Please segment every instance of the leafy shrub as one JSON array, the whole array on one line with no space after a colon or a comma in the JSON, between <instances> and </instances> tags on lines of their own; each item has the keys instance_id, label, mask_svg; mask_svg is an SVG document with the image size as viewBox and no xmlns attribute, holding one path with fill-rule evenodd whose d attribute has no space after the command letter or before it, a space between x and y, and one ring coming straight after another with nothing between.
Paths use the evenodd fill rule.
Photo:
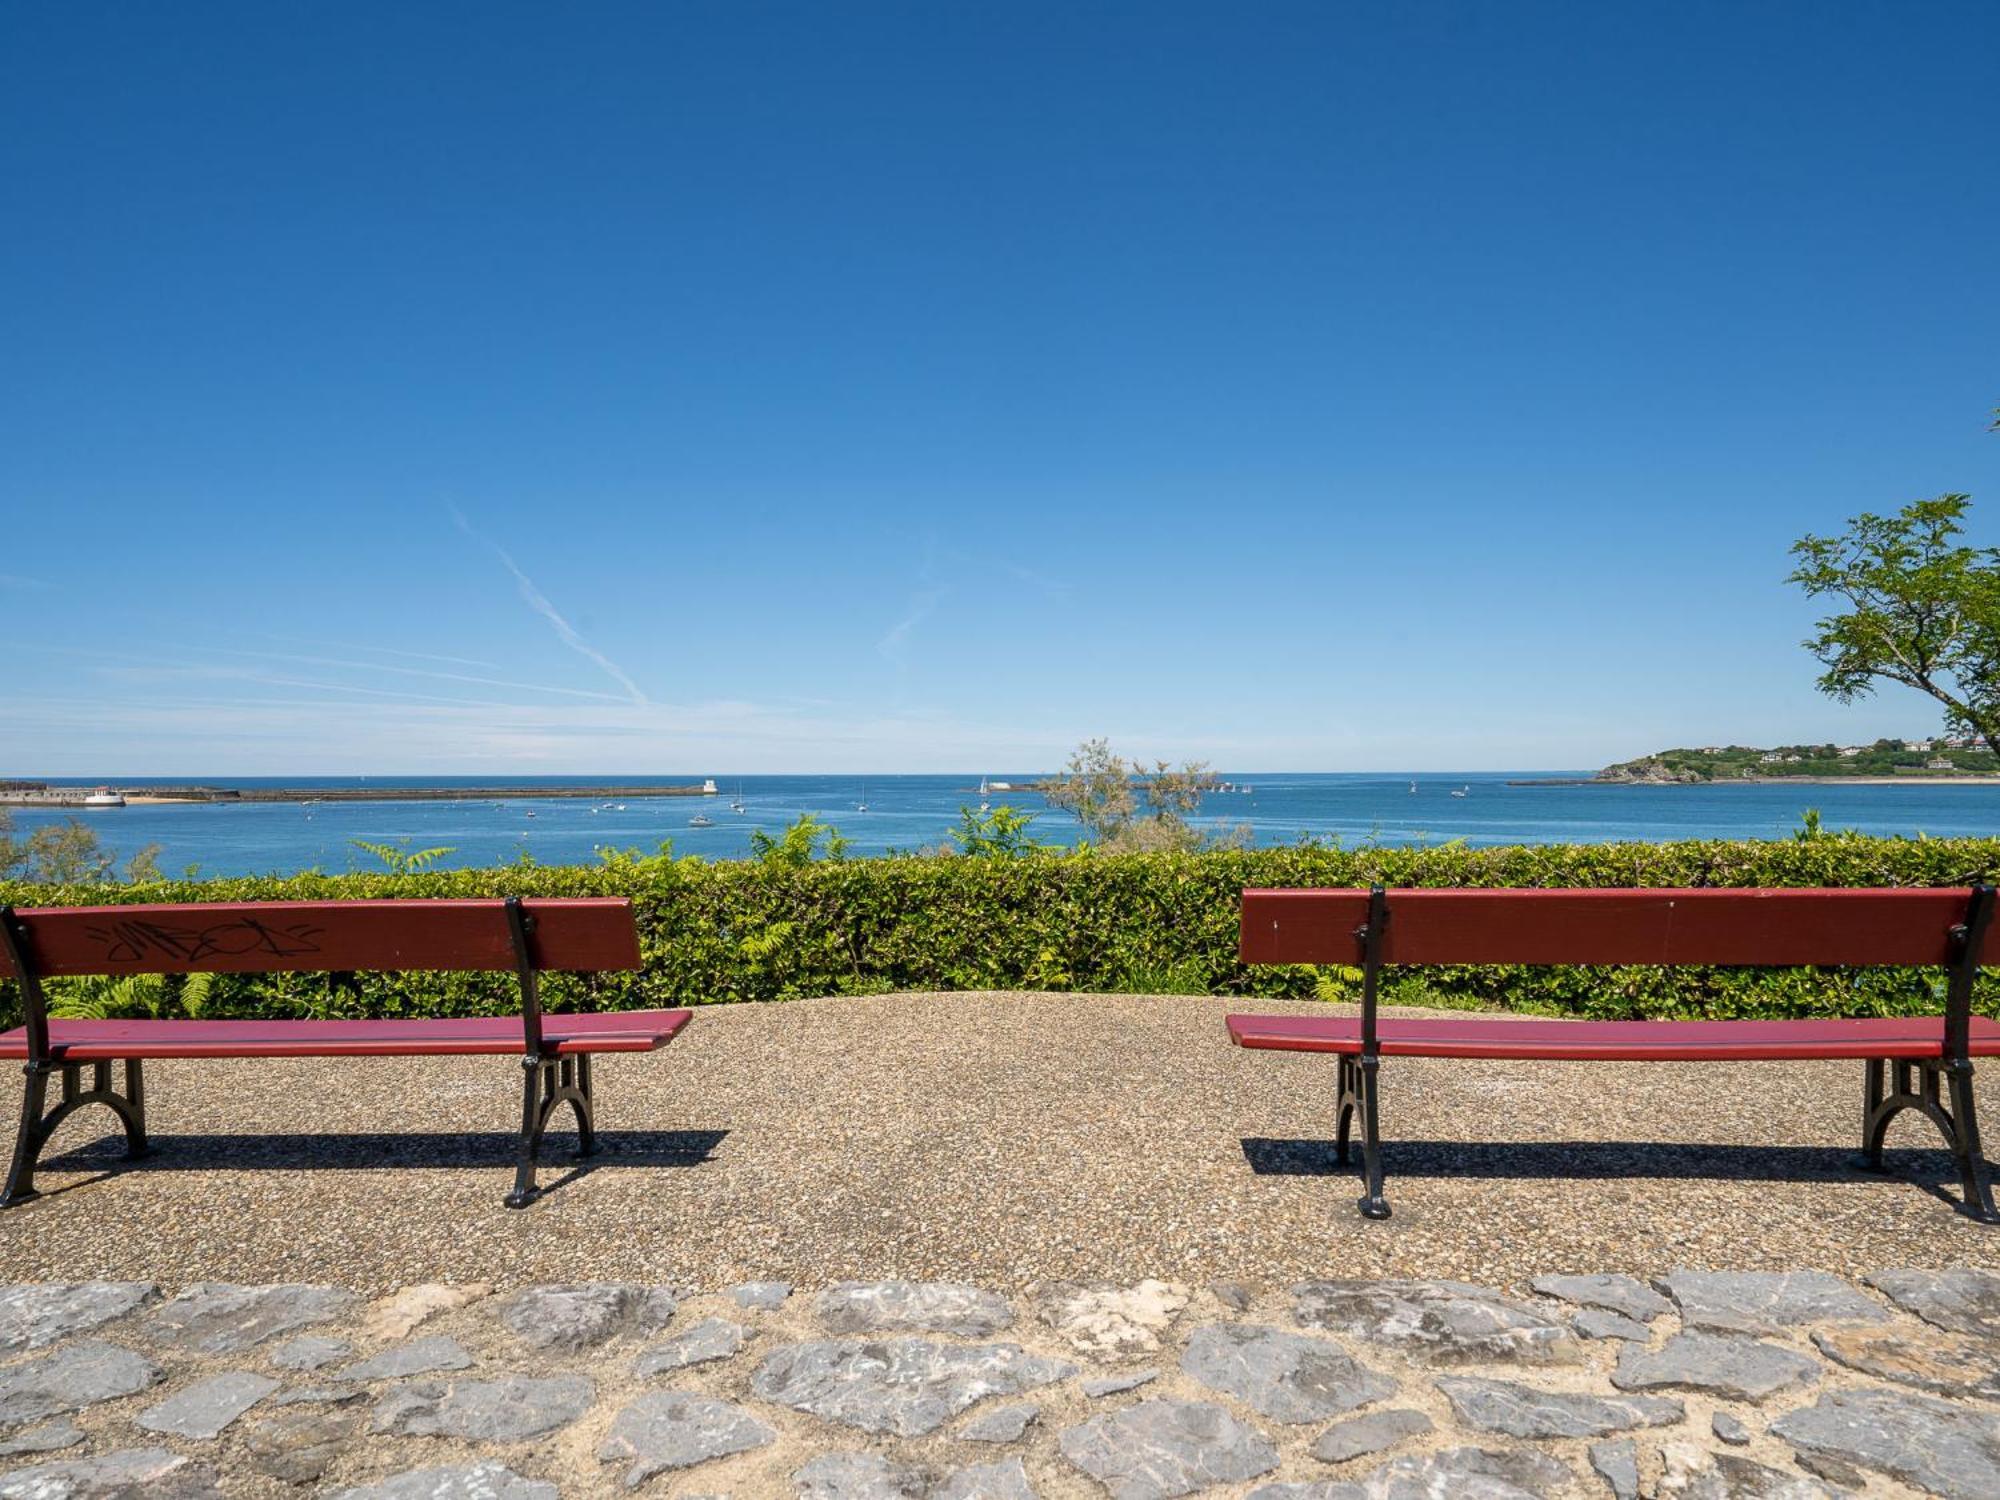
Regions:
<instances>
[{"instance_id":1,"label":"leafy shrub","mask_svg":"<svg viewBox=\"0 0 2000 1500\"><path fill-rule=\"evenodd\" d=\"M1767 842L1339 849L1320 846L1157 854L1031 854L1007 858L815 858L831 841L818 829L774 840L765 857L737 862L606 853L600 865L167 881L138 886L0 884L0 902L28 905L152 901L610 895L633 899L645 966L634 974L550 975L550 1008L590 1011L909 990L1020 989L1315 996L1354 993L1338 972L1299 967L1246 968L1237 957L1238 899L1244 887L1388 885L1392 887L1953 886L2000 879L2000 840L1878 839L1847 835ZM1935 974L1927 971L1485 967L1397 970L1384 1000L1601 1018L1859 1015L1936 1012ZM322 975L221 976L203 1000L205 1015L421 1016L508 1013L516 1000L507 975L362 974L351 988L332 989ZM2000 987L1982 980L1980 1009L1992 1014ZM17 1008L10 986L0 1010Z\"/></svg>"}]
</instances>

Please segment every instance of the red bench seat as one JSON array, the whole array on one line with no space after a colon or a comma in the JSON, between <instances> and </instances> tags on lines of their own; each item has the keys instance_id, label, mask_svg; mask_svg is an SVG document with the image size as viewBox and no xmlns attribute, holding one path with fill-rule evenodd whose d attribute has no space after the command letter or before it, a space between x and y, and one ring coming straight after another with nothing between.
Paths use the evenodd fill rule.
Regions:
<instances>
[{"instance_id":1,"label":"red bench seat","mask_svg":"<svg viewBox=\"0 0 2000 1500\"><path fill-rule=\"evenodd\" d=\"M71 1063L110 1059L522 1055L527 1048L519 1016L421 1019L309 1020L50 1020L51 1059ZM673 1039L691 1018L691 1011L681 1010L542 1016L543 1052L554 1055L654 1051ZM30 1055L25 1027L0 1034L0 1059L23 1059Z\"/></svg>"},{"instance_id":2,"label":"red bench seat","mask_svg":"<svg viewBox=\"0 0 2000 1500\"><path fill-rule=\"evenodd\" d=\"M1944 1053L1944 1023L1939 1017L1746 1021L1631 1021L1603 1022L1507 1018L1471 1013L1463 1018L1380 1018L1377 1029L1380 1055L1456 1058L1661 1061L1941 1058ZM1359 1055L1364 1048L1360 1016L1280 1015L1229 1015L1226 1023L1233 1042L1245 1048ZM1973 1017L1970 1027L1970 1054L2000 1057L2000 1022Z\"/></svg>"},{"instance_id":3,"label":"red bench seat","mask_svg":"<svg viewBox=\"0 0 2000 1500\"><path fill-rule=\"evenodd\" d=\"M688 1009L549 1015L542 1010L539 984L544 973L589 974L639 970L642 961L633 906L624 898L503 898L153 904L17 909L0 902L0 980L19 987L24 1025L0 1035L0 1059L25 1059L20 1123L0 1209L33 1199L36 1164L58 1128L79 1109L102 1104L123 1123L131 1157L148 1153L144 1064L149 1059L369 1058L492 1055L520 1057L521 1107L514 1189L504 1199L509 1208L524 1208L538 1196L537 1167L544 1133L559 1110L573 1111L580 1157L596 1151L593 1054L653 1051L674 1038L691 1019ZM361 972L513 972L521 1009L511 1016L353 1019L75 1019L50 1016L44 982L91 975L324 974L330 986ZM114 1084L113 1063L123 1064L124 1087Z\"/></svg>"},{"instance_id":4,"label":"red bench seat","mask_svg":"<svg viewBox=\"0 0 2000 1500\"><path fill-rule=\"evenodd\" d=\"M1917 1111L1938 1126L1960 1172L1962 1211L1984 1223L2000 1223L1977 1125L1972 1059L2000 1056L2000 1022L1971 1014L1981 967L2000 967L1999 892L1986 885L1937 889L1673 888L1308 889L1243 891L1239 951L1246 964L1360 966L1361 1015L1229 1015L1227 1034L1242 1049L1330 1053L1337 1063L1335 1159L1347 1162L1351 1127L1362 1129L1363 1216L1386 1219L1379 1075L1388 1057L1662 1062L1845 1059L1863 1062L1860 1166L1881 1171L1886 1129L1904 1111ZM1592 1022L1466 1014L1435 1018L1383 1017L1378 1003L1382 976L1391 966L1598 966L1603 965L1943 969L1942 995L1931 976L1912 977L1911 997L1932 1002L1941 1014L1846 1019Z\"/></svg>"}]
</instances>

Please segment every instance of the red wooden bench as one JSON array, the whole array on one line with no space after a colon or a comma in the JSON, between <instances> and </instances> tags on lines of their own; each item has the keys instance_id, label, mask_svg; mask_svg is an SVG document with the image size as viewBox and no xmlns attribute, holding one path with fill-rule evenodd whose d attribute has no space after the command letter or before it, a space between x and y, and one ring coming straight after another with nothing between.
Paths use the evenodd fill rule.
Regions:
<instances>
[{"instance_id":1,"label":"red wooden bench","mask_svg":"<svg viewBox=\"0 0 2000 1500\"><path fill-rule=\"evenodd\" d=\"M541 1009L537 976L546 971L635 970L641 964L631 904L623 899L509 899L234 903L22 909L0 906L0 978L19 981L25 1024L0 1036L0 1058L24 1058L26 1081L17 1141L0 1208L35 1196L34 1173L43 1148L62 1121L85 1104L104 1104L122 1119L130 1157L146 1153L144 1058L391 1057L480 1054L521 1056L524 1075L516 1179L505 1203L519 1209L534 1200L540 1142L553 1114L566 1104L575 1112L581 1155L596 1149L591 1059L595 1053L651 1051L671 1040L689 1020L688 1010L546 1016ZM515 971L522 1009L517 1017L347 1020L50 1020L41 981L62 976L325 971L338 979L359 971ZM124 1089L113 1088L111 1062L124 1062ZM60 1097L49 1106L49 1084L60 1074Z\"/></svg>"},{"instance_id":2,"label":"red wooden bench","mask_svg":"<svg viewBox=\"0 0 2000 1500\"><path fill-rule=\"evenodd\" d=\"M1861 1164L1880 1171L1885 1130L1899 1112L1914 1108L1938 1125L1957 1162L1963 1190L1961 1211L1985 1223L1999 1221L1981 1148L1972 1085L1972 1057L2000 1055L2000 1023L1970 1015L1974 981L1981 964L2000 964L2000 940L1990 934L1996 893L1985 887L1948 889L1246 890L1242 895L1240 945L1245 963L1360 966L1364 976L1359 1017L1229 1015L1228 1034L1241 1047L1331 1053L1339 1059L1336 1160L1347 1163L1350 1126L1358 1115L1362 1136L1365 1216L1386 1219L1379 1128L1378 1074L1382 1058L1394 1056L1643 1061L1858 1059L1865 1063ZM1386 965L1528 965L1937 966L1949 971L1947 996L1941 1017L1783 1021L1581 1022L1467 1016L1442 1019L1377 1018L1378 977Z\"/></svg>"}]
</instances>

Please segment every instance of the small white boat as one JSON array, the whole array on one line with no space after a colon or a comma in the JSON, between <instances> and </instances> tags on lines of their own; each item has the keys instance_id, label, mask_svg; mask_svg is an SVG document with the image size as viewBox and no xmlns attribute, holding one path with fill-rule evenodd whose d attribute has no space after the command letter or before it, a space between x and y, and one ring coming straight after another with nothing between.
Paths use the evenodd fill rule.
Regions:
<instances>
[{"instance_id":1,"label":"small white boat","mask_svg":"<svg viewBox=\"0 0 2000 1500\"><path fill-rule=\"evenodd\" d=\"M703 814L698 814L689 819L689 827L714 827L714 820Z\"/></svg>"},{"instance_id":2,"label":"small white boat","mask_svg":"<svg viewBox=\"0 0 2000 1500\"><path fill-rule=\"evenodd\" d=\"M533 810L525 810L523 814L525 818L535 818L539 815Z\"/></svg>"},{"instance_id":3,"label":"small white boat","mask_svg":"<svg viewBox=\"0 0 2000 1500\"><path fill-rule=\"evenodd\" d=\"M1418 784L1414 779L1409 782L1408 790L1410 794L1416 794L1418 790Z\"/></svg>"},{"instance_id":4,"label":"small white boat","mask_svg":"<svg viewBox=\"0 0 2000 1500\"><path fill-rule=\"evenodd\" d=\"M990 788L986 777L982 776L978 789L979 794L982 798L986 798L990 792Z\"/></svg>"},{"instance_id":5,"label":"small white boat","mask_svg":"<svg viewBox=\"0 0 2000 1500\"><path fill-rule=\"evenodd\" d=\"M1465 798L1469 796L1470 789L1469 786L1465 786L1460 789L1452 791L1449 795L1455 798Z\"/></svg>"},{"instance_id":6,"label":"small white boat","mask_svg":"<svg viewBox=\"0 0 2000 1500\"><path fill-rule=\"evenodd\" d=\"M978 806L978 811L983 813L988 811L990 807L990 802L982 800Z\"/></svg>"},{"instance_id":7,"label":"small white boat","mask_svg":"<svg viewBox=\"0 0 2000 1500\"><path fill-rule=\"evenodd\" d=\"M101 787L83 799L82 805L87 808L124 807L126 803L122 795L112 792L107 788Z\"/></svg>"}]
</instances>

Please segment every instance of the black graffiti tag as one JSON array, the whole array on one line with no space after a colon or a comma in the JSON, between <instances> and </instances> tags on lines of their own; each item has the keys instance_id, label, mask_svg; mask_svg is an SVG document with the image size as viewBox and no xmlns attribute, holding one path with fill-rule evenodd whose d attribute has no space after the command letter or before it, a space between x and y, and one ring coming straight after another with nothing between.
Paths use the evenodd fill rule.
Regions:
<instances>
[{"instance_id":1,"label":"black graffiti tag","mask_svg":"<svg viewBox=\"0 0 2000 1500\"><path fill-rule=\"evenodd\" d=\"M150 958L162 958L193 964L219 958L258 954L276 957L292 957L317 953L323 929L304 921L276 927L252 917L237 917L203 926L179 925L136 919L114 921L87 929L88 935L104 947L106 960L122 964L142 962Z\"/></svg>"}]
</instances>

